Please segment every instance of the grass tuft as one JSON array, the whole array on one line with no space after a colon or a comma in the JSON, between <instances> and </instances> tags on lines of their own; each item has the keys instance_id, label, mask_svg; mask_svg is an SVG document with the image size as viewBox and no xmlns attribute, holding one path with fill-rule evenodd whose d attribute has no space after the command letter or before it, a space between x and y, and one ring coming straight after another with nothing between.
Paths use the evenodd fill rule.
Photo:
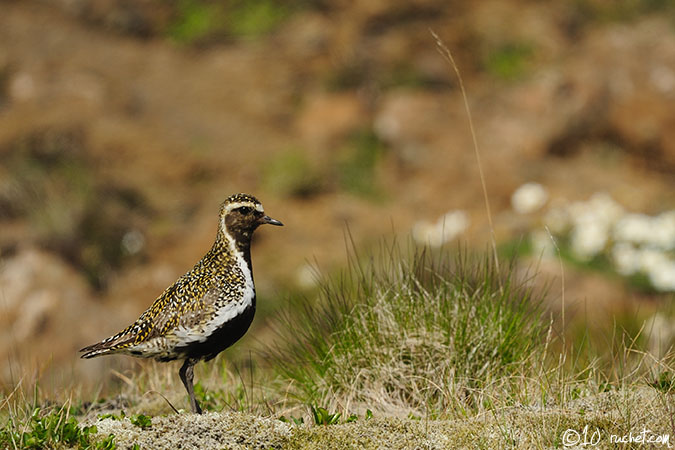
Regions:
<instances>
[{"instance_id":1,"label":"grass tuft","mask_svg":"<svg viewBox=\"0 0 675 450\"><path fill-rule=\"evenodd\" d=\"M491 385L502 384L512 375L534 372L536 357L544 345L545 324L541 317L541 296L534 293L526 280L518 281L512 269L499 274L490 256L470 257L461 251L454 259L447 253L434 254L427 250L418 250L409 258L404 258L398 246L394 245L384 249L378 263L363 264L352 258L348 269L338 279L322 281L318 297L293 306L295 318L288 315L279 324L279 346L271 353L283 377L292 381L293 394L305 402L357 410L376 405L390 413L395 410L415 415L441 417L452 411L465 415L465 411L481 409L492 401L482 393Z\"/></svg>"}]
</instances>

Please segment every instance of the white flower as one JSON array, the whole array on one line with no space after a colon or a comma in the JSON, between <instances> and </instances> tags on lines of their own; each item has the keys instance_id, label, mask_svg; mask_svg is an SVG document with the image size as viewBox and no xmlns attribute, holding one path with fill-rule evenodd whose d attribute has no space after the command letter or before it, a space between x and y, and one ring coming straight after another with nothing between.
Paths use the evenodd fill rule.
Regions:
<instances>
[{"instance_id":1,"label":"white flower","mask_svg":"<svg viewBox=\"0 0 675 450\"><path fill-rule=\"evenodd\" d=\"M667 253L675 250L675 211L668 211L654 217L637 213L626 214L623 207L605 193L594 193L588 201L574 203L550 209L544 217L544 224L556 234L562 234L570 228L570 245L574 256L587 261L602 252L607 251L618 273L627 276L640 272L646 275L655 289L662 291L675 291L675 259ZM546 251L543 236L536 236L533 232L532 239L533 246L540 251ZM608 243L613 245L608 249Z\"/></svg>"},{"instance_id":2,"label":"white flower","mask_svg":"<svg viewBox=\"0 0 675 450\"><path fill-rule=\"evenodd\" d=\"M624 214L624 208L609 195L603 192L599 192L592 195L588 202L588 208L601 220L607 225L612 224L621 218Z\"/></svg>"},{"instance_id":3,"label":"white flower","mask_svg":"<svg viewBox=\"0 0 675 450\"><path fill-rule=\"evenodd\" d=\"M573 253L582 260L587 260L591 259L605 248L608 238L607 228L604 223L596 220L586 220L576 225L571 234L571 245Z\"/></svg>"},{"instance_id":4,"label":"white flower","mask_svg":"<svg viewBox=\"0 0 675 450\"><path fill-rule=\"evenodd\" d=\"M648 277L653 287L660 291L675 291L675 262L662 250L652 247L635 248L632 243L622 242L617 242L614 246L612 250L613 261L618 272L623 275L630 275L639 272L645 273Z\"/></svg>"},{"instance_id":5,"label":"white flower","mask_svg":"<svg viewBox=\"0 0 675 450\"><path fill-rule=\"evenodd\" d=\"M648 276L650 281L654 288L660 291L675 291L675 262L671 259L662 251L652 248L645 248L641 250L640 258L641 268Z\"/></svg>"},{"instance_id":6,"label":"white flower","mask_svg":"<svg viewBox=\"0 0 675 450\"><path fill-rule=\"evenodd\" d=\"M655 217L651 217L644 214L627 214L615 224L613 235L616 240L651 246L663 250L671 250L675 249L675 211L667 211Z\"/></svg>"},{"instance_id":7,"label":"white flower","mask_svg":"<svg viewBox=\"0 0 675 450\"><path fill-rule=\"evenodd\" d=\"M440 233L443 238L443 241L446 242L452 239L466 230L469 225L469 220L467 214L463 211L459 210L455 210L446 213L438 220L436 227L440 229Z\"/></svg>"},{"instance_id":8,"label":"white flower","mask_svg":"<svg viewBox=\"0 0 675 450\"><path fill-rule=\"evenodd\" d=\"M418 243L427 244L433 247L439 247L445 243L453 239L467 229L469 225L469 220L467 215L464 211L456 210L447 213L440 217L436 223L432 224L427 221L420 221L415 224L412 231L413 237Z\"/></svg>"},{"instance_id":9,"label":"white flower","mask_svg":"<svg viewBox=\"0 0 675 450\"><path fill-rule=\"evenodd\" d=\"M512 207L517 213L524 214L528 214L538 210L548 201L548 193L544 187L538 183L530 182L521 186L512 194L511 201Z\"/></svg>"},{"instance_id":10,"label":"white flower","mask_svg":"<svg viewBox=\"0 0 675 450\"><path fill-rule=\"evenodd\" d=\"M625 276L631 275L637 272L641 269L640 251L634 248L630 243L620 242L614 245L611 252L613 262L618 273Z\"/></svg>"},{"instance_id":11,"label":"white flower","mask_svg":"<svg viewBox=\"0 0 675 450\"><path fill-rule=\"evenodd\" d=\"M652 221L653 228L650 243L659 248L666 250L675 250L675 211L667 211L654 218Z\"/></svg>"},{"instance_id":12,"label":"white flower","mask_svg":"<svg viewBox=\"0 0 675 450\"><path fill-rule=\"evenodd\" d=\"M571 236L571 244L573 252L582 259L589 259L604 250L607 243L611 226L624 215L624 209L606 193L594 193L587 202L576 202L569 206L569 213L574 224Z\"/></svg>"},{"instance_id":13,"label":"white flower","mask_svg":"<svg viewBox=\"0 0 675 450\"><path fill-rule=\"evenodd\" d=\"M629 242L637 244L649 243L653 230L652 218L644 214L627 214L615 224L613 232L614 238L618 241Z\"/></svg>"},{"instance_id":14,"label":"white flower","mask_svg":"<svg viewBox=\"0 0 675 450\"><path fill-rule=\"evenodd\" d=\"M420 220L414 224L412 231L413 239L420 244L424 244L431 243L431 238L434 233L434 225L429 222L425 220Z\"/></svg>"},{"instance_id":15,"label":"white flower","mask_svg":"<svg viewBox=\"0 0 675 450\"><path fill-rule=\"evenodd\" d=\"M575 222L589 220L600 222L606 226L610 225L621 218L624 213L623 207L616 202L606 193L594 193L588 201L584 202L576 202L570 205L568 209L570 215Z\"/></svg>"},{"instance_id":16,"label":"white flower","mask_svg":"<svg viewBox=\"0 0 675 450\"><path fill-rule=\"evenodd\" d=\"M667 259L660 264L653 266L648 273L650 281L654 287L656 289L660 291L675 291L675 261Z\"/></svg>"},{"instance_id":17,"label":"white flower","mask_svg":"<svg viewBox=\"0 0 675 450\"><path fill-rule=\"evenodd\" d=\"M668 263L668 257L661 251L650 247L641 248L639 254L640 266L641 270L648 274L649 274L653 271L658 271L660 266L661 267Z\"/></svg>"}]
</instances>

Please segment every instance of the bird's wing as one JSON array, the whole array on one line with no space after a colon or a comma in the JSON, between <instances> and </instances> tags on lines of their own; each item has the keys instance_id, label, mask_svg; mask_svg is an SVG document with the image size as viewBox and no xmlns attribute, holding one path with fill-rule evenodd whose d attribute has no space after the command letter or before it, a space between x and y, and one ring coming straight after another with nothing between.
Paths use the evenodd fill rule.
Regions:
<instances>
[{"instance_id":1,"label":"bird's wing","mask_svg":"<svg viewBox=\"0 0 675 450\"><path fill-rule=\"evenodd\" d=\"M206 322L210 317L214 315L221 299L221 290L215 286L211 286L200 290L194 290L190 296L190 300L181 302L180 308L173 308L166 310L162 316L157 318L156 322L157 336L163 336L169 335L179 328L192 329L198 328Z\"/></svg>"},{"instance_id":2,"label":"bird's wing","mask_svg":"<svg viewBox=\"0 0 675 450\"><path fill-rule=\"evenodd\" d=\"M179 348L198 342L204 342L218 329L254 305L255 292L252 286L247 286L235 284L213 284L200 299L199 302L194 303L192 309L185 311L177 321L177 325L164 335L169 339L174 341Z\"/></svg>"},{"instance_id":3,"label":"bird's wing","mask_svg":"<svg viewBox=\"0 0 675 450\"><path fill-rule=\"evenodd\" d=\"M204 288L205 279L201 278L198 283L189 281L190 277L185 275L169 286L133 324L116 334L98 343L86 347L80 350L83 354L81 358L88 358L113 353L121 352L130 347L156 337L164 336L179 326L186 315L196 322L204 315L208 313L209 306L217 300L214 288Z\"/></svg>"}]
</instances>

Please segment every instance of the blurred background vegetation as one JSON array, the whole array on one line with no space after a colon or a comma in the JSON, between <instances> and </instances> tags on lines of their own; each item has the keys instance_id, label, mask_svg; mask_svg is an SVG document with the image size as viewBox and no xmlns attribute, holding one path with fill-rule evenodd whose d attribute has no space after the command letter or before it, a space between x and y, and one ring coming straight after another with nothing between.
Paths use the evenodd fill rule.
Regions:
<instances>
[{"instance_id":1,"label":"blurred background vegetation","mask_svg":"<svg viewBox=\"0 0 675 450\"><path fill-rule=\"evenodd\" d=\"M275 335L267 319L290 299L317 296L316 271L331 275L346 264L346 231L361 253L394 236L455 251L459 243L475 251L488 249L493 232L502 257L519 256L518 269L536 265L540 274L533 283L550 285L544 308L554 314L557 333L575 343L594 337L601 343L634 336L643 350L662 355L675 337L672 307L675 278L675 115L675 5L668 0L576 1L495 0L476 2L429 0L398 1L142 0L0 0L0 379L3 391L41 379L45 386L76 382L104 392L121 380L110 373L131 373L138 363L126 357L79 362L76 350L126 326L209 248L215 235L218 205L229 193L250 192L262 200L268 214L286 223L282 230L259 230L252 250L260 309L251 333L227 355L245 362L253 345L266 346ZM494 231L489 227L466 113L454 71L437 51L432 28L452 51L466 84L493 213Z\"/></svg>"}]
</instances>

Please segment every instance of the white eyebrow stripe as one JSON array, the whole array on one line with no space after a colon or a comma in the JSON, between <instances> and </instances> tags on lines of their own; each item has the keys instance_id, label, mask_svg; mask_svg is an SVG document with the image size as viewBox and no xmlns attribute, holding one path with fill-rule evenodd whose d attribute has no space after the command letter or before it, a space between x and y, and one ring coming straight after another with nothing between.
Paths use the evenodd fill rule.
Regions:
<instances>
[{"instance_id":1,"label":"white eyebrow stripe","mask_svg":"<svg viewBox=\"0 0 675 450\"><path fill-rule=\"evenodd\" d=\"M261 204L256 204L252 202L238 202L227 205L227 209L229 211L242 207L250 207L262 213L264 212L263 208Z\"/></svg>"}]
</instances>

